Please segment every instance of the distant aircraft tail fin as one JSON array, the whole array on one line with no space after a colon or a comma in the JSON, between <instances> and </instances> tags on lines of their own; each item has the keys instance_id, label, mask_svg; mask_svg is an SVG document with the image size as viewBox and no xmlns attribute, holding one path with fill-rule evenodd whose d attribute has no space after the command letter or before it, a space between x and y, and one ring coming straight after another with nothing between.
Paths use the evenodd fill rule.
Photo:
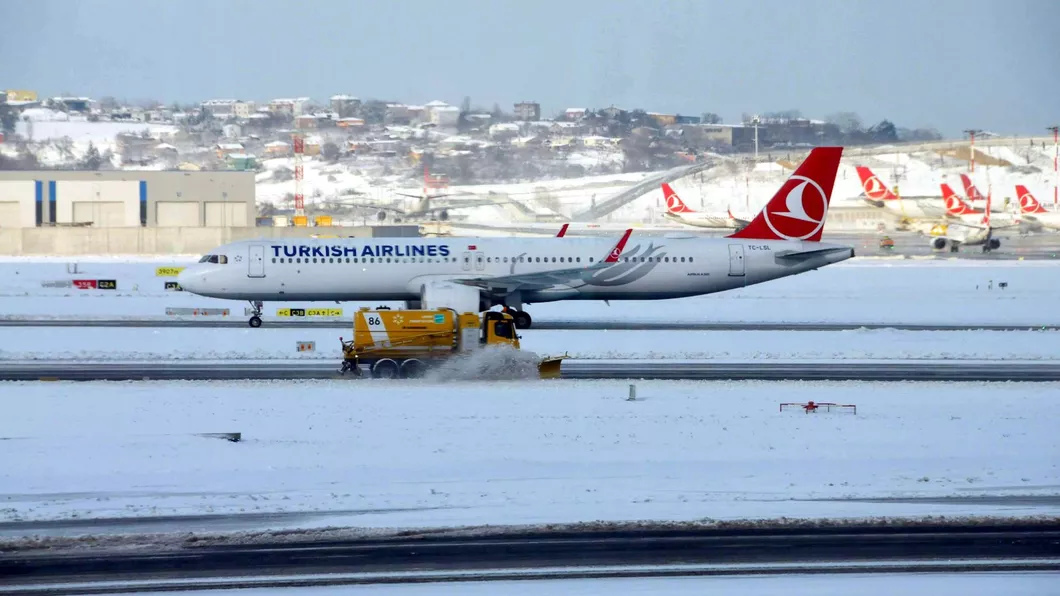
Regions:
<instances>
[{"instance_id":1,"label":"distant aircraft tail fin","mask_svg":"<svg viewBox=\"0 0 1060 596\"><path fill-rule=\"evenodd\" d=\"M669 213L678 214L684 214L695 213L692 209L688 208L668 183L662 183L662 191L666 200L667 210Z\"/></svg>"},{"instance_id":2,"label":"distant aircraft tail fin","mask_svg":"<svg viewBox=\"0 0 1060 596\"><path fill-rule=\"evenodd\" d=\"M977 213L976 211L966 204L953 190L947 183L941 183L940 186L947 215L954 216L958 216Z\"/></svg>"},{"instance_id":3,"label":"distant aircraft tail fin","mask_svg":"<svg viewBox=\"0 0 1060 596\"><path fill-rule=\"evenodd\" d=\"M832 191L843 151L843 147L818 147L811 150L809 154L766 205L748 225L727 237L738 239L779 240L820 242L827 215Z\"/></svg>"},{"instance_id":4,"label":"distant aircraft tail fin","mask_svg":"<svg viewBox=\"0 0 1060 596\"><path fill-rule=\"evenodd\" d=\"M564 237L569 227L569 223L564 223L561 228L556 237L560 238Z\"/></svg>"},{"instance_id":5,"label":"distant aircraft tail fin","mask_svg":"<svg viewBox=\"0 0 1060 596\"><path fill-rule=\"evenodd\" d=\"M864 194L868 198L874 201L878 201L897 200L898 198L872 171L872 170L864 166L856 166L856 170L861 181Z\"/></svg>"},{"instance_id":6,"label":"distant aircraft tail fin","mask_svg":"<svg viewBox=\"0 0 1060 596\"><path fill-rule=\"evenodd\" d=\"M1016 185L1016 191L1019 202L1021 212L1027 214L1047 213L1048 212L1044 207L1032 194L1026 186L1022 185Z\"/></svg>"},{"instance_id":7,"label":"distant aircraft tail fin","mask_svg":"<svg viewBox=\"0 0 1060 596\"><path fill-rule=\"evenodd\" d=\"M985 198L979 191L967 175L963 173L959 175L967 197L969 202L973 202L985 200Z\"/></svg>"}]
</instances>

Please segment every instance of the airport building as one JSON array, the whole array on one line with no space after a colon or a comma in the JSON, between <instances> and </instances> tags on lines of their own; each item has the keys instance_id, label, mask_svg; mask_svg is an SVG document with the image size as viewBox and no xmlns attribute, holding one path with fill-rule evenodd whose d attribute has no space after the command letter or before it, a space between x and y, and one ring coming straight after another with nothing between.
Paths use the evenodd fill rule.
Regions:
<instances>
[{"instance_id":1,"label":"airport building","mask_svg":"<svg viewBox=\"0 0 1060 596\"><path fill-rule=\"evenodd\" d=\"M41 171L0 171L0 228L27 228L57 226L76 226L106 228L150 227L154 228L193 227L250 227L256 225L255 178L253 172L213 171Z\"/></svg>"}]
</instances>

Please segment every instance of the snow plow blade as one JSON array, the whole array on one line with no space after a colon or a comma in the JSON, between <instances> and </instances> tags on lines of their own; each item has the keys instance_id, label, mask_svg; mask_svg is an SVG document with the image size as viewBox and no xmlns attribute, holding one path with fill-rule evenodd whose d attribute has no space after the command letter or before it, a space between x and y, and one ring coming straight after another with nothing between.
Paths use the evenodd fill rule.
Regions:
<instances>
[{"instance_id":1,"label":"snow plow blade","mask_svg":"<svg viewBox=\"0 0 1060 596\"><path fill-rule=\"evenodd\" d=\"M561 374L561 367L563 359L568 358L567 353L562 356L548 357L541 360L538 365L539 375L541 379L547 379L560 378Z\"/></svg>"}]
</instances>

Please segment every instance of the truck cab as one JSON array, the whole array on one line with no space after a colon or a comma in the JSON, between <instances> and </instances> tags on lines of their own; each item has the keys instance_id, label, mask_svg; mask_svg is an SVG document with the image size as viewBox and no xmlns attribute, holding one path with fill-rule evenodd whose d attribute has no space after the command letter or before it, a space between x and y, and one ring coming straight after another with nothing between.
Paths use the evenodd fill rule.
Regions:
<instances>
[{"instance_id":1,"label":"truck cab","mask_svg":"<svg viewBox=\"0 0 1060 596\"><path fill-rule=\"evenodd\" d=\"M514 318L505 312L487 311L482 318L480 344L487 345L509 345L516 349L520 349L519 337L516 333Z\"/></svg>"}]
</instances>

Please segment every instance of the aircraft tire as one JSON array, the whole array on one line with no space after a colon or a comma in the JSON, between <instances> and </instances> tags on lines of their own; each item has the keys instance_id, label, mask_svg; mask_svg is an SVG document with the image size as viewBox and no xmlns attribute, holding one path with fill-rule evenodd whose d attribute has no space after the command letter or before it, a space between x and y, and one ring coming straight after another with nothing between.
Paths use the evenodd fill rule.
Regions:
<instances>
[{"instance_id":1,"label":"aircraft tire","mask_svg":"<svg viewBox=\"0 0 1060 596\"><path fill-rule=\"evenodd\" d=\"M517 310L511 313L513 317L515 325L517 329L529 329L532 325L532 319L530 315L524 311Z\"/></svg>"},{"instance_id":2,"label":"aircraft tire","mask_svg":"<svg viewBox=\"0 0 1060 596\"><path fill-rule=\"evenodd\" d=\"M256 316L252 316L248 322L251 328L258 328L262 326L262 321L260 317Z\"/></svg>"}]
</instances>

